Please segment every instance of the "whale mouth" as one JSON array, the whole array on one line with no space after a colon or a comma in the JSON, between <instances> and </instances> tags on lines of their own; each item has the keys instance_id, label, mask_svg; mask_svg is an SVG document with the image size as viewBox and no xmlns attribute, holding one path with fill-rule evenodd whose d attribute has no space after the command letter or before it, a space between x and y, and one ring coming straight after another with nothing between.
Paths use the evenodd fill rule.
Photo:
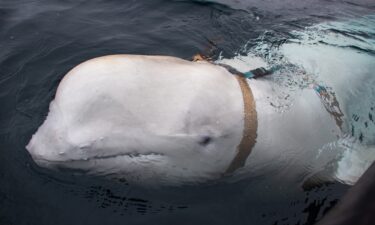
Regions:
<instances>
[{"instance_id":1,"label":"whale mouth","mask_svg":"<svg viewBox=\"0 0 375 225\"><path fill-rule=\"evenodd\" d=\"M59 164L83 162L87 162L95 160L97 161L100 160L106 160L120 158L124 157L129 158L134 158L134 159L138 158L154 156L155 157L164 157L165 155L161 153L149 152L151 153L136 153L132 152L134 153L126 153L109 155L99 156L95 156L84 158L77 159L57 160L53 160L42 158L35 158L33 159L37 162L52 164Z\"/></svg>"}]
</instances>

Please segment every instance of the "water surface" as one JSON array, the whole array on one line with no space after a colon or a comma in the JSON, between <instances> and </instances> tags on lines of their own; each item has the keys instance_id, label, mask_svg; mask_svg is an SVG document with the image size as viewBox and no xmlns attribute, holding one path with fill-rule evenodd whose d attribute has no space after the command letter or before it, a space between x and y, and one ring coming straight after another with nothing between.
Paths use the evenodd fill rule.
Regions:
<instances>
[{"instance_id":1,"label":"water surface","mask_svg":"<svg viewBox=\"0 0 375 225\"><path fill-rule=\"evenodd\" d=\"M157 190L136 188L124 183L92 177L76 177L66 173L56 174L37 167L25 149L27 142L46 117L49 103L53 98L59 81L74 66L90 58L110 54L142 54L169 55L189 59L196 53L201 53L214 59L239 57L251 54L260 57L270 64L282 64L288 72L287 79L281 78L279 82L297 81L291 89L301 84L293 72L306 71L306 67L297 64L290 65L280 47L286 43L319 44L354 50L374 59L374 26L375 2L368 0L313 0L301 1L291 0L243 1L182 1L154 0L146 1L90 0L35 0L2 0L0 4L0 159L0 224L209 224L312 224L334 205L348 187L337 183L303 192L299 183L287 183L283 178L270 180L266 177L254 177L233 183L180 188L168 188ZM370 108L374 101L367 94L373 90L369 84L362 93ZM364 111L360 118L368 118L369 111ZM313 71L312 76L320 76Z\"/></svg>"}]
</instances>

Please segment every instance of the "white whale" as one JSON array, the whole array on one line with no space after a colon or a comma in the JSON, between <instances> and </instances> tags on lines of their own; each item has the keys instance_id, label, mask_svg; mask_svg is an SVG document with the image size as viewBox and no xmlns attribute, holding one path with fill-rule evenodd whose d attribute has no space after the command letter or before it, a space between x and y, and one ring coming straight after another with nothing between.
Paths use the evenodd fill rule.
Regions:
<instances>
[{"instance_id":1,"label":"white whale","mask_svg":"<svg viewBox=\"0 0 375 225\"><path fill-rule=\"evenodd\" d=\"M85 62L72 69L63 79L58 87L55 98L51 103L49 114L26 147L36 163L42 167L79 169L88 174L124 178L130 182L144 185L149 184L182 185L202 183L238 174L257 173L272 163L277 168L282 168L284 160L299 154L307 149L318 150L340 138L348 125L328 110L321 95L313 88L304 88L287 97L294 100L284 108L278 104L286 99L280 99L280 94L285 88L268 79L246 80L230 73L225 68L205 61L193 62L173 57L160 56L113 55L96 58ZM295 168L303 168L309 159L301 160L297 157L294 163Z\"/></svg>"}]
</instances>

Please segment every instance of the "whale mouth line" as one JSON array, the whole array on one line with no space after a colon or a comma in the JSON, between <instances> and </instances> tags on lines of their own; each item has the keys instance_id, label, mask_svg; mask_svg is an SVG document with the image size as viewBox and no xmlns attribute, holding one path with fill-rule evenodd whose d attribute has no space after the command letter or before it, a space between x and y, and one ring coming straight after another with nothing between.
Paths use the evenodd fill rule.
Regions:
<instances>
[{"instance_id":1,"label":"whale mouth line","mask_svg":"<svg viewBox=\"0 0 375 225\"><path fill-rule=\"evenodd\" d=\"M122 157L135 158L147 157L151 156L155 156L159 157L161 156L165 156L164 154L160 153L150 152L152 153L132 153L116 154L104 156L96 156L85 158L77 159L57 160L52 160L41 158L34 159L37 161L42 161L50 163L67 163L82 162L86 162L94 160L100 160L113 159Z\"/></svg>"}]
</instances>

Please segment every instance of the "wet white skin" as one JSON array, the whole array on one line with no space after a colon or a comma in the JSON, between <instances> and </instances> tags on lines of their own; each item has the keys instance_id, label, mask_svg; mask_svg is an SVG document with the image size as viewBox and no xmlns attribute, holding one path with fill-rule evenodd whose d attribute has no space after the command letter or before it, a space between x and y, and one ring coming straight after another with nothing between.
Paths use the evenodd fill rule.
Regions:
<instances>
[{"instance_id":1,"label":"wet white skin","mask_svg":"<svg viewBox=\"0 0 375 225\"><path fill-rule=\"evenodd\" d=\"M310 43L312 39L307 39L307 42L285 44L278 50L286 62L301 67L307 75L293 74L295 84L285 86L282 82L275 80L274 76L279 76L280 74L256 80L250 80L249 83L256 99L259 125L257 142L246 164L246 168L239 171L242 178L251 175L263 174L267 176L279 170L283 179L294 177L311 176L318 173L321 179L334 179L347 184L354 184L367 168L375 161L375 124L372 117L374 107L373 103L375 94L375 78L372 73L375 69L374 57L349 48L343 48L314 43ZM343 113L341 129L335 125L332 115L328 115L324 109L321 99L311 87L315 84L322 85L334 93ZM247 71L249 67L268 67L262 60L251 55L245 56L238 56L232 59L224 59L219 62L229 64L243 72ZM282 72L280 76L286 77L288 72ZM298 80L302 75L304 82ZM343 43L349 43L346 39Z\"/></svg>"},{"instance_id":2,"label":"wet white skin","mask_svg":"<svg viewBox=\"0 0 375 225\"><path fill-rule=\"evenodd\" d=\"M46 120L33 137L27 148L38 165L45 167L60 167L81 169L90 174L123 177L131 182L167 184L196 183L219 178L227 168L236 153L236 148L242 138L243 124L243 109L242 94L237 81L234 76L221 67L205 62L191 62L172 57L155 56L113 55L90 60L78 66L68 73L60 83L55 98L50 105L50 111Z\"/></svg>"},{"instance_id":3,"label":"wet white skin","mask_svg":"<svg viewBox=\"0 0 375 225\"><path fill-rule=\"evenodd\" d=\"M337 141L342 132L335 122L334 118L328 113L316 91L311 87L302 88L295 91L290 91L289 88L281 85L270 76L262 78L249 80L248 82L253 93L256 105L258 124L256 144L247 160L245 167L237 171L237 176L232 180L236 180L251 176L267 175L276 173L285 180L298 178L311 171L306 171L307 168L316 164L313 160L316 156L319 150L328 143ZM243 72L247 71L249 67L267 67L264 61L259 58L250 55L245 57L241 56L230 59L221 60L220 62L228 64Z\"/></svg>"},{"instance_id":4,"label":"wet white skin","mask_svg":"<svg viewBox=\"0 0 375 225\"><path fill-rule=\"evenodd\" d=\"M121 178L126 178L129 182L145 185L173 185L201 183L221 178L237 152L237 148L243 136L244 122L244 105L241 90L235 77L223 68L207 62L192 62L172 57L152 56L115 55L92 59L76 67L66 75L60 84L46 120L33 136L27 148L38 165L50 168L67 168L80 169L89 174ZM261 173L271 168L276 171L292 161L293 169L288 171L288 176L300 176L313 157L328 144L338 141L342 133L332 116L325 109L319 96L312 88L306 88L290 93L282 86L267 78L248 81L255 100L258 122L256 143L244 167L234 172L239 178ZM366 168L361 164L359 171L349 176L341 175L337 178L348 183L354 183ZM341 80L329 82L336 89L341 104L346 99ZM243 66L238 58L222 61L244 71L251 69L249 65ZM284 104L280 94L286 91L291 99L286 108L277 107ZM306 66L310 65L313 52L297 59ZM264 66L264 61L251 57L250 63L252 67ZM286 45L285 55L298 50L300 46ZM321 64L329 60L324 58L313 62L320 68L326 68Z\"/></svg>"}]
</instances>

